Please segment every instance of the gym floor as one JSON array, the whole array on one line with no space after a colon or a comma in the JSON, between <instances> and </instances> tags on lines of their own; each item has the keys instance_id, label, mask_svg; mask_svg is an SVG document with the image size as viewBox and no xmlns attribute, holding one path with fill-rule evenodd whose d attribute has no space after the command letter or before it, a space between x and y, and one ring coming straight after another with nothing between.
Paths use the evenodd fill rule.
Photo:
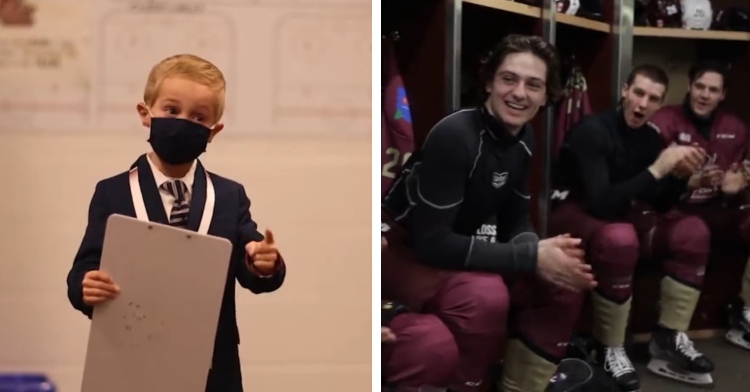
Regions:
<instances>
[{"instance_id":1,"label":"gym floor","mask_svg":"<svg viewBox=\"0 0 750 392\"><path fill-rule=\"evenodd\" d=\"M750 352L729 344L723 337L701 340L696 340L695 345L698 350L715 362L716 369L713 375L714 383L713 392L737 392L750 390ZM706 390L676 382L653 374L646 369L647 361L643 355L647 350L647 344L638 344L632 358L641 378L642 392L677 392Z\"/></svg>"}]
</instances>

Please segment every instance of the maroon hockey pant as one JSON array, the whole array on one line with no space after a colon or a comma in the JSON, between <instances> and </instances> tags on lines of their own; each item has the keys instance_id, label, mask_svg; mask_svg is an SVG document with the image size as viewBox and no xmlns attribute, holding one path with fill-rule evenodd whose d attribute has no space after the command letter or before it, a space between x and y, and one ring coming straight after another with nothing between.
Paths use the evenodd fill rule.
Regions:
<instances>
[{"instance_id":1,"label":"maroon hockey pant","mask_svg":"<svg viewBox=\"0 0 750 392\"><path fill-rule=\"evenodd\" d=\"M385 345L383 356L385 377L388 382L403 387L427 385L449 387L458 392L481 390L490 363L498 357L502 342L509 334L522 340L532 350L550 361L557 362L564 356L565 346L572 334L582 304L583 294L565 291L540 280L533 274L502 277L496 274L439 270L419 263L410 249L390 245L382 258L382 278L383 298L401 302L419 314L403 314L395 318L391 325L397 338L395 343Z\"/></svg>"},{"instance_id":2,"label":"maroon hockey pant","mask_svg":"<svg viewBox=\"0 0 750 392\"><path fill-rule=\"evenodd\" d=\"M587 214L577 203L568 202L559 206L551 215L549 221L550 235L554 235L568 233L583 240L588 262L593 266L598 285L597 290L604 297L616 302L623 302L630 298L632 291L631 284L637 261L641 255L656 259L663 260L663 272L676 281L699 290L702 286L706 264L708 259L710 237L708 228L702 219L696 216L674 211L659 215L646 211L634 211L630 219L618 222L609 222L596 219Z\"/></svg>"}]
</instances>

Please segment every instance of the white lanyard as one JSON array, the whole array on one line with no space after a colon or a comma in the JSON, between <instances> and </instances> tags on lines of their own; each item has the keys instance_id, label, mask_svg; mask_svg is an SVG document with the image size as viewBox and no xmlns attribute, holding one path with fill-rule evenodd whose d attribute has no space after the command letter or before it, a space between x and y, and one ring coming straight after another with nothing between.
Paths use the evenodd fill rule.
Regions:
<instances>
[{"instance_id":1,"label":"white lanyard","mask_svg":"<svg viewBox=\"0 0 750 392\"><path fill-rule=\"evenodd\" d=\"M132 199L137 219L144 221L150 221L148 216L140 186L138 176L138 168L133 168L129 173L129 179ZM206 176L206 199L202 216L199 228L197 232L201 234L207 234L212 219L215 202L215 190L208 173L204 171Z\"/></svg>"}]
</instances>

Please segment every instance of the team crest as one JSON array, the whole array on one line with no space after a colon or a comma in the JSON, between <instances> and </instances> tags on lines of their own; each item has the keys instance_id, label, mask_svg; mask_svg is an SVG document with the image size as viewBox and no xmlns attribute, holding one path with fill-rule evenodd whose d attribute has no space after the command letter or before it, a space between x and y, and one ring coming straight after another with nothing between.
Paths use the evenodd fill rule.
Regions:
<instances>
[{"instance_id":1,"label":"team crest","mask_svg":"<svg viewBox=\"0 0 750 392\"><path fill-rule=\"evenodd\" d=\"M498 188L502 187L506 183L508 175L508 173L506 172L500 173L494 172L496 173L493 173L492 183L493 187Z\"/></svg>"}]
</instances>

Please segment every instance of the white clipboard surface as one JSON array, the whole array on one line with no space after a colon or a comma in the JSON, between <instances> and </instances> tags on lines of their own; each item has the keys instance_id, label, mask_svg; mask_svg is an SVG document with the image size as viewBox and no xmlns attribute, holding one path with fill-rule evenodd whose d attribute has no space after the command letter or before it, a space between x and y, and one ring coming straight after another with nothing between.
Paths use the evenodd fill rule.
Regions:
<instances>
[{"instance_id":1,"label":"white clipboard surface","mask_svg":"<svg viewBox=\"0 0 750 392\"><path fill-rule=\"evenodd\" d=\"M108 218L100 269L110 274L121 290L120 295L110 302L95 307L91 324L81 392L162 392L167 391L204 392L212 357L216 332L232 250L232 243L225 239L120 215L113 215Z\"/></svg>"}]
</instances>

